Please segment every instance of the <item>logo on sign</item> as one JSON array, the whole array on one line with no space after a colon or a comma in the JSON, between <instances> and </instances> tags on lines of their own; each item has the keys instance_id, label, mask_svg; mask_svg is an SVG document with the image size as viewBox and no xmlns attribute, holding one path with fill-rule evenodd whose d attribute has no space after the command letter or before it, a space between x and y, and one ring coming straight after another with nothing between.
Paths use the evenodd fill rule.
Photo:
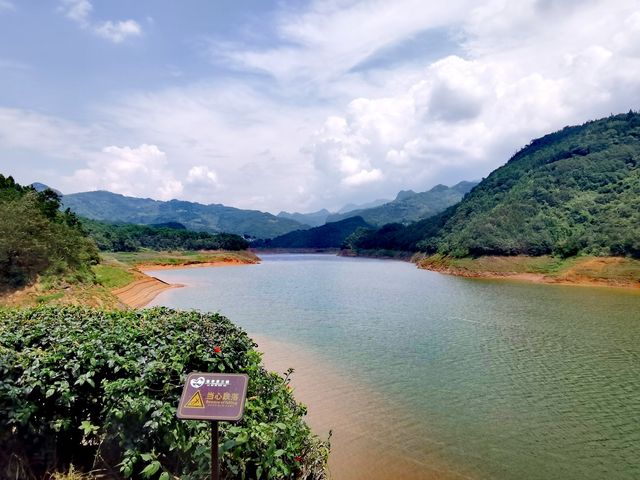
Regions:
<instances>
[{"instance_id":1,"label":"logo on sign","mask_svg":"<svg viewBox=\"0 0 640 480\"><path fill-rule=\"evenodd\" d=\"M205 382L205 378L201 376L200 377L194 378L190 380L190 383L193 388L199 388L203 386Z\"/></svg>"}]
</instances>

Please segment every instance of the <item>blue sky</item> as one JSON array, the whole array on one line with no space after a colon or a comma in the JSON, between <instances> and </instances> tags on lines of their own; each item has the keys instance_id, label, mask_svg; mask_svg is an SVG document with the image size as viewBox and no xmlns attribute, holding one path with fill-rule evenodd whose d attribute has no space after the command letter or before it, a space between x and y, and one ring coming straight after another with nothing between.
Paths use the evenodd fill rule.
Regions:
<instances>
[{"instance_id":1,"label":"blue sky","mask_svg":"<svg viewBox=\"0 0 640 480\"><path fill-rule=\"evenodd\" d=\"M437 184L482 178L533 138L564 126L640 107L640 2L633 0L554 0L425 2L421 0L316 2L120 0L0 0L0 171L24 183L42 181L67 193L98 189L161 199L177 198L270 211L310 211L394 196L401 189L425 190Z\"/></svg>"}]
</instances>

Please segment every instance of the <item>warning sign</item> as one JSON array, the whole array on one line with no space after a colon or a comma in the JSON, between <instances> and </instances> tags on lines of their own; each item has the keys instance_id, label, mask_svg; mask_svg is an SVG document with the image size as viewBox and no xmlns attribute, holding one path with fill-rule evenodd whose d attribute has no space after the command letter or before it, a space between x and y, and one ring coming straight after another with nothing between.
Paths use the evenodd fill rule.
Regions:
<instances>
[{"instance_id":1,"label":"warning sign","mask_svg":"<svg viewBox=\"0 0 640 480\"><path fill-rule=\"evenodd\" d=\"M237 421L242 417L244 409L248 383L248 375L242 374L191 373L187 377L178 409L177 416L182 419L220 420L229 421Z\"/></svg>"},{"instance_id":2,"label":"warning sign","mask_svg":"<svg viewBox=\"0 0 640 480\"><path fill-rule=\"evenodd\" d=\"M185 405L186 408L204 408L204 403L200 392L198 389L193 395L190 399Z\"/></svg>"}]
</instances>

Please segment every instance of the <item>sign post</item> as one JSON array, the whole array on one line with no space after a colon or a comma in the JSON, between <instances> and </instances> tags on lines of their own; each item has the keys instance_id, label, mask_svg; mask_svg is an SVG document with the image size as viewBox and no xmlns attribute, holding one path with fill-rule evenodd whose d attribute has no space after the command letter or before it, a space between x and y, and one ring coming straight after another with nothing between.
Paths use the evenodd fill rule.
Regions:
<instances>
[{"instance_id":1,"label":"sign post","mask_svg":"<svg viewBox=\"0 0 640 480\"><path fill-rule=\"evenodd\" d=\"M219 470L218 421L239 421L243 415L249 377L245 374L226 374L193 372L188 375L184 386L177 413L178 418L185 420L206 420L211 421L211 480L219 480L220 474Z\"/></svg>"}]
</instances>

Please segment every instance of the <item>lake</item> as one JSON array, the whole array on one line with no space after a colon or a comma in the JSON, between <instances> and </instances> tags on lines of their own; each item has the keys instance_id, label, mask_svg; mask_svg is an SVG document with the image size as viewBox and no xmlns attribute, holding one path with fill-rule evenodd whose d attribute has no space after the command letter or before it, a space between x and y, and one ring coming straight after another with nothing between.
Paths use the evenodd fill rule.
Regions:
<instances>
[{"instance_id":1,"label":"lake","mask_svg":"<svg viewBox=\"0 0 640 480\"><path fill-rule=\"evenodd\" d=\"M152 305L220 312L272 347L285 361L305 358L307 385L315 386L322 417L335 430L340 467L332 467L336 478L399 478L398 465L407 464L404 476L419 478L527 479L640 479L640 294L636 291L608 288L542 285L511 281L464 279L421 270L403 262L318 255L284 255L264 255L262 264L234 267L148 271L166 282L186 284L186 288L167 290L155 299ZM364 465L374 465L366 475L361 473Z\"/></svg>"}]
</instances>

